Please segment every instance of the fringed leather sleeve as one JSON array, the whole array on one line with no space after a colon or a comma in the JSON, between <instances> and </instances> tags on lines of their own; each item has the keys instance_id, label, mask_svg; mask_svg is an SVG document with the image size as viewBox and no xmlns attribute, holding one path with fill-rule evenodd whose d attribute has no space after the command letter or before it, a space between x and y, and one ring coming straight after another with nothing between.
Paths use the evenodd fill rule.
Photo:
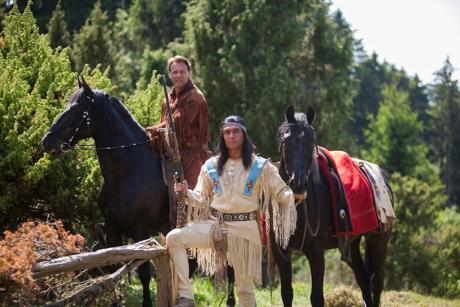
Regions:
<instances>
[{"instance_id":1,"label":"fringed leather sleeve","mask_svg":"<svg viewBox=\"0 0 460 307\"><path fill-rule=\"evenodd\" d=\"M187 215L189 221L196 221L208 218L209 214L209 207L212 199L213 193L211 184L207 170L205 165L203 165L200 172L195 188L192 190L189 189L187 192L188 203L189 203Z\"/></svg>"},{"instance_id":2,"label":"fringed leather sleeve","mask_svg":"<svg viewBox=\"0 0 460 307\"><path fill-rule=\"evenodd\" d=\"M295 232L297 219L297 214L293 192L286 184L279 175L278 170L274 165L268 162L262 172L262 191L264 195L263 211L267 222L267 236L271 226L273 230L276 242L283 248L287 247L290 237ZM270 219L270 215L272 215L272 219Z\"/></svg>"}]
</instances>

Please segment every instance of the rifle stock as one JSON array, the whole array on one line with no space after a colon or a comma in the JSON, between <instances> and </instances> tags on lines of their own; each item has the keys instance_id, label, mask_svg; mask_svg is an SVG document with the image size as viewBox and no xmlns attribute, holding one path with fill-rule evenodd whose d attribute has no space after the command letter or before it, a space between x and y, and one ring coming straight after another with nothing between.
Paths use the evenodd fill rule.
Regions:
<instances>
[{"instance_id":1,"label":"rifle stock","mask_svg":"<svg viewBox=\"0 0 460 307\"><path fill-rule=\"evenodd\" d=\"M170 145L174 152L174 160L176 172L175 171L174 177L177 182L183 182L185 178L184 173L182 162L178 145L175 127L172 115L169 98L167 91L166 83L166 79L164 75L160 75L160 81L163 87L166 101L166 106L168 118L168 134ZM177 204L176 227L179 228L184 226L187 222L186 204L185 203L186 192L176 192Z\"/></svg>"}]
</instances>

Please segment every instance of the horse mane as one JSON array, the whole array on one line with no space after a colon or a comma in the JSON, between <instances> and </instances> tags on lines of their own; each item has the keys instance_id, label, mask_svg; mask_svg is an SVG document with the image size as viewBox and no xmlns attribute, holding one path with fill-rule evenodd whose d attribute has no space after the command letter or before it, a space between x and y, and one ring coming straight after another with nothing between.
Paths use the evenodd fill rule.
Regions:
<instances>
[{"instance_id":1,"label":"horse mane","mask_svg":"<svg viewBox=\"0 0 460 307\"><path fill-rule=\"evenodd\" d=\"M101 90L93 90L95 97L95 103L97 107L98 112L106 119L106 122L112 123L111 127L106 127L111 129L113 133L117 133L118 130L120 130L121 126L127 126L127 131L132 131L143 132L145 135L145 130L137 121L121 101L119 101L116 97L112 96ZM83 88L81 88L72 93L69 99L69 105L77 102L81 99L85 99L84 94Z\"/></svg>"}]
</instances>

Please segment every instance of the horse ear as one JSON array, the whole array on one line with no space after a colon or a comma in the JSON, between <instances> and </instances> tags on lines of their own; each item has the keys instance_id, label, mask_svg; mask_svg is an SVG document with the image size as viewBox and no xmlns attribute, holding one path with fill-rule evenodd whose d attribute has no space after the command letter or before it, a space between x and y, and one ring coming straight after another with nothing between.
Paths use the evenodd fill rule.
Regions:
<instances>
[{"instance_id":1,"label":"horse ear","mask_svg":"<svg viewBox=\"0 0 460 307\"><path fill-rule=\"evenodd\" d=\"M79 88L82 88L82 83L80 79L80 76L77 76L77 80L78 82Z\"/></svg>"},{"instance_id":2,"label":"horse ear","mask_svg":"<svg viewBox=\"0 0 460 307\"><path fill-rule=\"evenodd\" d=\"M80 75L81 85L83 87L85 95L89 97L93 97L95 96L93 91L90 87L86 82L82 75Z\"/></svg>"},{"instance_id":3,"label":"horse ear","mask_svg":"<svg viewBox=\"0 0 460 307\"><path fill-rule=\"evenodd\" d=\"M309 106L307 112L307 120L310 125L312 124L315 117L315 111L313 107L311 106Z\"/></svg>"},{"instance_id":4,"label":"horse ear","mask_svg":"<svg viewBox=\"0 0 460 307\"><path fill-rule=\"evenodd\" d=\"M286 110L285 115L287 122L294 123L296 123L295 117L294 114L295 114L294 107L293 105L289 105L287 109Z\"/></svg>"}]
</instances>

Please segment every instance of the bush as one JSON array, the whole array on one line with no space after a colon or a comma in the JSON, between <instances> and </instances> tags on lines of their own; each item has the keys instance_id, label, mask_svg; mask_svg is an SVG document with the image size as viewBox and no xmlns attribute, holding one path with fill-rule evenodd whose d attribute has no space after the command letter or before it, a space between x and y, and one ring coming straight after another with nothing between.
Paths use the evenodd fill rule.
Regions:
<instances>
[{"instance_id":1,"label":"bush","mask_svg":"<svg viewBox=\"0 0 460 307\"><path fill-rule=\"evenodd\" d=\"M0 301L7 303L7 302L21 305L42 304L46 301L46 297L53 291L52 285L56 283L55 278L51 277L41 279L38 281L33 279L32 274L32 268L36 263L71 254L79 253L84 244L85 240L81 235L72 235L65 230L61 221L58 221L41 224L30 221L21 224L15 232L5 231L3 240L0 243L0 282Z\"/></svg>"},{"instance_id":2,"label":"bush","mask_svg":"<svg viewBox=\"0 0 460 307\"><path fill-rule=\"evenodd\" d=\"M448 198L443 192L444 188L441 183L427 183L414 178L394 174L391 178L395 196L395 206L397 221L389 248L387 264L388 287L395 289L408 289L448 297L454 297L460 295L459 289L460 281L460 231L458 227L460 220L460 215L455 208L451 209L445 207Z\"/></svg>"}]
</instances>

